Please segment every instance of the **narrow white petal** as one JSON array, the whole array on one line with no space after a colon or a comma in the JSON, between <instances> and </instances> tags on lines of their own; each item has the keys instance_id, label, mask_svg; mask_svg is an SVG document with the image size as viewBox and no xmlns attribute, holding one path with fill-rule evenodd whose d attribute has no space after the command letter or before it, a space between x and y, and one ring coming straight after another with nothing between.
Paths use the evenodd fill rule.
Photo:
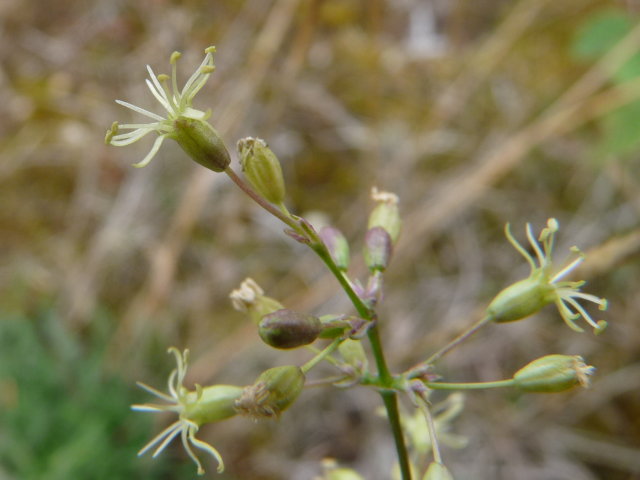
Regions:
<instances>
[{"instance_id":1,"label":"narrow white petal","mask_svg":"<svg viewBox=\"0 0 640 480\"><path fill-rule=\"evenodd\" d=\"M159 121L164 121L164 118L154 113L132 104L121 100L116 100L116 103L137 112L141 114Z\"/></svg>"},{"instance_id":2,"label":"narrow white petal","mask_svg":"<svg viewBox=\"0 0 640 480\"><path fill-rule=\"evenodd\" d=\"M174 110L171 106L167 98L166 99L166 95L163 90L162 93L158 93L150 81L147 78L145 81L149 89L152 93L156 99L163 107L166 111L170 113Z\"/></svg>"},{"instance_id":3,"label":"narrow white petal","mask_svg":"<svg viewBox=\"0 0 640 480\"><path fill-rule=\"evenodd\" d=\"M149 442L138 452L138 457L143 455L166 437L170 435L172 439L180 430L183 423L179 420L169 426L156 436Z\"/></svg>"},{"instance_id":4,"label":"narrow white petal","mask_svg":"<svg viewBox=\"0 0 640 480\"><path fill-rule=\"evenodd\" d=\"M141 382L136 382L137 386L138 386L149 393L162 399L165 400L170 403L175 403L176 399L152 387Z\"/></svg>"},{"instance_id":5,"label":"narrow white petal","mask_svg":"<svg viewBox=\"0 0 640 480\"><path fill-rule=\"evenodd\" d=\"M164 140L165 136L163 135L157 138L154 143L150 151L144 159L140 162L133 164L134 167L139 168L146 166L153 158L156 154Z\"/></svg>"},{"instance_id":6,"label":"narrow white petal","mask_svg":"<svg viewBox=\"0 0 640 480\"><path fill-rule=\"evenodd\" d=\"M110 144L117 146L124 146L129 145L136 142L149 133L154 130L142 129L138 130L134 131L127 134L121 134L116 136L111 139Z\"/></svg>"},{"instance_id":7,"label":"narrow white petal","mask_svg":"<svg viewBox=\"0 0 640 480\"><path fill-rule=\"evenodd\" d=\"M534 237L532 232L531 225L527 222L526 229L527 237L531 245L536 253L540 266L542 267L546 264L545 260L545 256L540 247L538 243Z\"/></svg>"},{"instance_id":8,"label":"narrow white petal","mask_svg":"<svg viewBox=\"0 0 640 480\"><path fill-rule=\"evenodd\" d=\"M164 105L169 103L169 99L164 89L159 81L157 77L149 65L147 65L147 69L149 73L151 79L156 90L154 94L157 99L156 93L164 99L164 102L160 101ZM150 85L146 79L147 84L152 92L154 92L154 88Z\"/></svg>"},{"instance_id":9,"label":"narrow white petal","mask_svg":"<svg viewBox=\"0 0 640 480\"><path fill-rule=\"evenodd\" d=\"M192 428L189 431L189 438L192 444L198 448L208 453L214 457L218 463L217 472L221 474L224 470L224 463L222 457L218 451L214 447L207 443L196 438L195 436L195 432Z\"/></svg>"}]
</instances>

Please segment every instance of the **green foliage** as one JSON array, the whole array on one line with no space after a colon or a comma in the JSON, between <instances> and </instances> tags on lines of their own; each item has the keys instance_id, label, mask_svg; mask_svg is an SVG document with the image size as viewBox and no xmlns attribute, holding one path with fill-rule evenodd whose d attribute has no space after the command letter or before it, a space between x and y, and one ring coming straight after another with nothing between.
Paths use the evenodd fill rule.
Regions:
<instances>
[{"instance_id":1,"label":"green foliage","mask_svg":"<svg viewBox=\"0 0 640 480\"><path fill-rule=\"evenodd\" d=\"M102 335L94 335L89 348L82 348L78 340L51 313L43 313L35 318L2 315L0 322L0 476L4 479L35 480L104 479L125 478L148 479L162 468L162 462L149 466L137 459L136 452L150 433L149 419L131 412L123 407L132 403L132 389L125 381L103 371L103 348L99 345Z\"/></svg>"},{"instance_id":2,"label":"green foliage","mask_svg":"<svg viewBox=\"0 0 640 480\"><path fill-rule=\"evenodd\" d=\"M571 50L572 57L581 62L590 63L596 61L610 52L634 27L635 23L631 17L622 10L608 9L596 13L584 23L578 31L574 39ZM598 150L601 155L616 155L632 153L640 147L640 102L636 101L623 106L602 117L599 121L602 132L602 136ZM621 84L640 77L640 52L636 52L618 68L608 73L613 84Z\"/></svg>"}]
</instances>

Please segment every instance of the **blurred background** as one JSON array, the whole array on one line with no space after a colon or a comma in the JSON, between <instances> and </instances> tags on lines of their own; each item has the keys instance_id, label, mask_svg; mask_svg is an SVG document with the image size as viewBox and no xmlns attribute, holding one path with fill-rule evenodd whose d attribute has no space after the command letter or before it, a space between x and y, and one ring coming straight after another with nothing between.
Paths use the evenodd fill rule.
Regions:
<instances>
[{"instance_id":1,"label":"blurred background","mask_svg":"<svg viewBox=\"0 0 640 480\"><path fill-rule=\"evenodd\" d=\"M138 449L171 421L168 417L130 412L129 404L151 400L135 386L136 379L163 389L172 364L167 347L190 348L193 364L186 382L249 384L265 367L306 361L308 352L274 352L260 342L253 325L231 307L227 294L249 275L288 307L316 314L350 312L348 301L312 254L282 234L282 227L253 205L229 181L194 164L170 141L146 169L131 168L150 149L151 137L124 149L104 146L104 132L113 121L136 122L142 119L113 102L117 97L156 112L160 110L144 84L146 64L167 73L171 51L182 51L179 70L185 80L202 59L204 47L217 45L216 72L194 101L196 108L213 110L211 120L232 151L237 139L249 135L265 138L283 163L292 211L339 226L352 243L354 276L365 275L358 253L371 204L368 195L372 185L400 194L405 227L388 275L380 325L391 365L397 372L425 358L475 319L497 291L528 274L528 266L503 238L506 221L520 240L527 221L538 231L550 216L561 222L555 258L566 259L573 244L590 255L579 275L590 280L585 290L609 298L609 329L601 336L571 332L551 306L527 321L488 327L441 362L438 371L454 382L503 379L534 358L551 353L580 354L598 369L591 389L556 395L519 395L509 391L472 392L451 431L466 438L465 449L444 448L443 457L457 479L588 480L640 479L640 302L639 289L640 208L640 4L634 0L518 0L185 0L57 0L2 0L0 14L0 480L194 479L196 470L177 442L156 459L135 457ZM203 428L199 435L220 449L228 469L219 476L208 458L206 479L311 479L320 473L320 459L331 456L370 479L387 479L395 456L387 424L377 413L379 397L367 389L312 388L277 422L254 422L239 417Z\"/></svg>"}]
</instances>

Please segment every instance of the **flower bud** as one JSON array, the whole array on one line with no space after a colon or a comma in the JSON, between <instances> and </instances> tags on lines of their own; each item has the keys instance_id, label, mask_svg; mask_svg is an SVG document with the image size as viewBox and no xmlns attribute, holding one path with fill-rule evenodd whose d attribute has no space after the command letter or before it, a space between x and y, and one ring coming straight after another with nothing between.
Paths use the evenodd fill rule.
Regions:
<instances>
[{"instance_id":1,"label":"flower bud","mask_svg":"<svg viewBox=\"0 0 640 480\"><path fill-rule=\"evenodd\" d=\"M378 190L374 187L371 193L371 198L378 203L374 208L369 217L368 228L381 227L390 235L393 244L397 243L401 228L401 220L398 205L398 198L395 194Z\"/></svg>"},{"instance_id":2,"label":"flower bud","mask_svg":"<svg viewBox=\"0 0 640 480\"><path fill-rule=\"evenodd\" d=\"M347 271L350 260L350 254L348 242L340 230L330 226L325 226L320 229L319 235L330 254L334 262L339 269L343 271Z\"/></svg>"},{"instance_id":3,"label":"flower bud","mask_svg":"<svg viewBox=\"0 0 640 480\"><path fill-rule=\"evenodd\" d=\"M525 279L517 282L502 290L491 302L486 311L493 321L497 323L504 323L519 320L527 317L536 313L549 303L553 302L555 298L554 291L554 287L544 280L541 275L533 275Z\"/></svg>"},{"instance_id":4,"label":"flower bud","mask_svg":"<svg viewBox=\"0 0 640 480\"><path fill-rule=\"evenodd\" d=\"M517 387L527 392L544 393L553 393L568 390L577 385L589 387L589 376L595 371L594 367L586 365L580 356L554 354L539 358L531 362L514 374L513 379Z\"/></svg>"},{"instance_id":5,"label":"flower bud","mask_svg":"<svg viewBox=\"0 0 640 480\"><path fill-rule=\"evenodd\" d=\"M259 335L265 343L275 348L282 349L289 349L298 347L309 344L316 340L323 329L322 323L317 317L287 309L281 309L264 316L259 323Z\"/></svg>"},{"instance_id":6,"label":"flower bud","mask_svg":"<svg viewBox=\"0 0 640 480\"><path fill-rule=\"evenodd\" d=\"M368 230L366 234L364 248L363 252L366 264L370 271L384 271L388 265L392 252L392 239L389 233L381 227L377 226Z\"/></svg>"},{"instance_id":7,"label":"flower bud","mask_svg":"<svg viewBox=\"0 0 640 480\"><path fill-rule=\"evenodd\" d=\"M279 205L283 203L285 198L285 186L281 166L279 161L275 154L269 148L264 140L257 138L247 137L238 141L237 147L243 172L255 190L270 202Z\"/></svg>"},{"instance_id":8,"label":"flower bud","mask_svg":"<svg viewBox=\"0 0 640 480\"><path fill-rule=\"evenodd\" d=\"M174 129L171 135L185 152L195 161L201 165L215 172L222 172L227 168L231 160L228 152L219 134L209 123L203 120L182 116L174 120Z\"/></svg>"},{"instance_id":9,"label":"flower bud","mask_svg":"<svg viewBox=\"0 0 640 480\"><path fill-rule=\"evenodd\" d=\"M361 342L360 340L346 339L337 347L339 352L346 364L353 368L354 372L353 373L359 376L365 373L368 367L368 360Z\"/></svg>"},{"instance_id":10,"label":"flower bud","mask_svg":"<svg viewBox=\"0 0 640 480\"><path fill-rule=\"evenodd\" d=\"M239 288L232 291L230 296L234 309L239 311L248 313L250 317L257 325L264 316L276 311L285 308L278 300L264 295L263 289L251 278L246 278L241 284Z\"/></svg>"},{"instance_id":11,"label":"flower bud","mask_svg":"<svg viewBox=\"0 0 640 480\"><path fill-rule=\"evenodd\" d=\"M453 480L453 477L450 472L442 463L436 462L432 462L429 466L422 480Z\"/></svg>"},{"instance_id":12,"label":"flower bud","mask_svg":"<svg viewBox=\"0 0 640 480\"><path fill-rule=\"evenodd\" d=\"M184 417L200 426L207 423L216 422L236 415L235 402L241 395L243 391L242 387L227 385L215 385L202 388L198 385L195 392L189 392L188 396L184 403L185 405L183 415Z\"/></svg>"},{"instance_id":13,"label":"flower bud","mask_svg":"<svg viewBox=\"0 0 640 480\"><path fill-rule=\"evenodd\" d=\"M245 387L241 396L235 403L235 408L240 413L255 418L276 418L296 400L304 387L305 377L301 369L296 366L281 366L269 369L263 372L253 385Z\"/></svg>"}]
</instances>

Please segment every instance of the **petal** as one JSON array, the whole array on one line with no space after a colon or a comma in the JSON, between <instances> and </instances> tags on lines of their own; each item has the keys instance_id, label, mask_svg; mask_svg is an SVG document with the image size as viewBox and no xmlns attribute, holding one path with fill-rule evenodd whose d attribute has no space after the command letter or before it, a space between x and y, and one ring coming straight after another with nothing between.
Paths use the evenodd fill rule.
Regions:
<instances>
[{"instance_id":1,"label":"petal","mask_svg":"<svg viewBox=\"0 0 640 480\"><path fill-rule=\"evenodd\" d=\"M165 135L160 135L155 141L151 149L144 159L140 162L133 164L134 167L139 168L146 166L153 158L156 154L165 138Z\"/></svg>"},{"instance_id":2,"label":"petal","mask_svg":"<svg viewBox=\"0 0 640 480\"><path fill-rule=\"evenodd\" d=\"M141 114L159 121L164 121L164 118L154 113L125 101L119 100L115 100L115 102L124 107L128 108Z\"/></svg>"}]
</instances>

